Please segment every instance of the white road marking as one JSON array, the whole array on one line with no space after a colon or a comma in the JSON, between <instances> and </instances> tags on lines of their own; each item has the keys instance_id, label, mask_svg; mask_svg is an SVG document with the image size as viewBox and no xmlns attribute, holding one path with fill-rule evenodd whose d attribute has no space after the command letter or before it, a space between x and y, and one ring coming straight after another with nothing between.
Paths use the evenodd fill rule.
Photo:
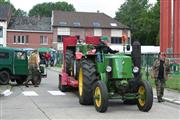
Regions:
<instances>
[{"instance_id":1,"label":"white road marking","mask_svg":"<svg viewBox=\"0 0 180 120\"><path fill-rule=\"evenodd\" d=\"M50 94L55 96L62 95L66 95L66 94L60 91L48 91Z\"/></svg>"},{"instance_id":2,"label":"white road marking","mask_svg":"<svg viewBox=\"0 0 180 120\"><path fill-rule=\"evenodd\" d=\"M39 96L36 92L32 91L25 91L21 93L25 95L23 96Z\"/></svg>"},{"instance_id":3,"label":"white road marking","mask_svg":"<svg viewBox=\"0 0 180 120\"><path fill-rule=\"evenodd\" d=\"M5 96L9 96L14 92L12 92L8 89L6 90L1 94Z\"/></svg>"}]
</instances>

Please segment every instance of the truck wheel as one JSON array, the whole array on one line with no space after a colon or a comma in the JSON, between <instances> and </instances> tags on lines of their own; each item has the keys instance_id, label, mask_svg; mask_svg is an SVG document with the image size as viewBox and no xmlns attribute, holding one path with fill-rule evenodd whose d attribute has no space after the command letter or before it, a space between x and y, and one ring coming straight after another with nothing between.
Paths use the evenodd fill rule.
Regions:
<instances>
[{"instance_id":1,"label":"truck wheel","mask_svg":"<svg viewBox=\"0 0 180 120\"><path fill-rule=\"evenodd\" d=\"M96 79L96 71L94 62L90 60L82 60L80 64L79 77L78 76L79 86L79 103L83 105L88 105L93 104L93 84L95 83Z\"/></svg>"},{"instance_id":2,"label":"truck wheel","mask_svg":"<svg viewBox=\"0 0 180 120\"><path fill-rule=\"evenodd\" d=\"M61 76L61 75L59 75L59 83L58 87L60 91L65 92L67 91L67 87L61 84L62 81Z\"/></svg>"},{"instance_id":3,"label":"truck wheel","mask_svg":"<svg viewBox=\"0 0 180 120\"><path fill-rule=\"evenodd\" d=\"M0 74L0 84L5 85L9 83L10 77L9 73L6 71L1 71Z\"/></svg>"},{"instance_id":4,"label":"truck wheel","mask_svg":"<svg viewBox=\"0 0 180 120\"><path fill-rule=\"evenodd\" d=\"M22 77L20 78L15 80L18 85L22 85L26 80L27 77Z\"/></svg>"},{"instance_id":5,"label":"truck wheel","mask_svg":"<svg viewBox=\"0 0 180 120\"><path fill-rule=\"evenodd\" d=\"M65 55L66 60L65 58L66 64L66 71L68 75L73 76L74 64L74 58L73 51L69 50L66 51L66 57Z\"/></svg>"},{"instance_id":6,"label":"truck wheel","mask_svg":"<svg viewBox=\"0 0 180 120\"><path fill-rule=\"evenodd\" d=\"M40 85L41 81L41 73L39 72L37 72L33 78L32 80L32 84L35 85Z\"/></svg>"},{"instance_id":7,"label":"truck wheel","mask_svg":"<svg viewBox=\"0 0 180 120\"><path fill-rule=\"evenodd\" d=\"M93 92L94 105L97 111L100 112L105 112L107 110L108 106L108 91L106 86L104 82L100 81L98 81L97 83L96 81Z\"/></svg>"},{"instance_id":8,"label":"truck wheel","mask_svg":"<svg viewBox=\"0 0 180 120\"><path fill-rule=\"evenodd\" d=\"M142 98L138 98L137 103L137 105L140 111L147 112L151 109L153 102L153 94L152 89L150 85L147 81L141 81L139 86L138 88L138 92L141 97Z\"/></svg>"}]
</instances>

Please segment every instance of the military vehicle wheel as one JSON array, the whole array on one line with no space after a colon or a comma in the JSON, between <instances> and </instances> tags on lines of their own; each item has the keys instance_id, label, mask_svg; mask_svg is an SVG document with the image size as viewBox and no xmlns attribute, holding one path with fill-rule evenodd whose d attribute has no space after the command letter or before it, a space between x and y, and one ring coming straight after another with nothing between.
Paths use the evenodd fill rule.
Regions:
<instances>
[{"instance_id":1,"label":"military vehicle wheel","mask_svg":"<svg viewBox=\"0 0 180 120\"><path fill-rule=\"evenodd\" d=\"M9 83L10 77L9 73L6 71L1 71L0 74L0 84L5 85Z\"/></svg>"},{"instance_id":2,"label":"military vehicle wheel","mask_svg":"<svg viewBox=\"0 0 180 120\"><path fill-rule=\"evenodd\" d=\"M16 83L19 85L22 85L25 81L26 78L22 78L20 79L16 79Z\"/></svg>"},{"instance_id":3,"label":"military vehicle wheel","mask_svg":"<svg viewBox=\"0 0 180 120\"><path fill-rule=\"evenodd\" d=\"M94 105L97 111L100 112L105 112L107 110L108 106L108 91L106 86L104 82L100 81L96 82L94 87L93 92Z\"/></svg>"},{"instance_id":4,"label":"military vehicle wheel","mask_svg":"<svg viewBox=\"0 0 180 120\"><path fill-rule=\"evenodd\" d=\"M139 86L138 88L138 92L141 97L142 98L138 98L137 103L137 105L140 111L147 112L151 109L153 102L153 94L152 89L148 82L146 81L141 81Z\"/></svg>"},{"instance_id":5,"label":"military vehicle wheel","mask_svg":"<svg viewBox=\"0 0 180 120\"><path fill-rule=\"evenodd\" d=\"M61 84L62 81L61 76L61 75L59 75L59 83L58 87L60 91L65 92L67 91L67 87Z\"/></svg>"},{"instance_id":6,"label":"military vehicle wheel","mask_svg":"<svg viewBox=\"0 0 180 120\"><path fill-rule=\"evenodd\" d=\"M73 73L74 67L74 58L73 51L69 50L66 51L66 57L65 55L66 60L65 58L66 64L66 71L68 75L73 76L74 71Z\"/></svg>"},{"instance_id":7,"label":"military vehicle wheel","mask_svg":"<svg viewBox=\"0 0 180 120\"><path fill-rule=\"evenodd\" d=\"M33 78L32 80L32 84L35 85L40 85L41 81L41 73L39 72L37 72Z\"/></svg>"},{"instance_id":8,"label":"military vehicle wheel","mask_svg":"<svg viewBox=\"0 0 180 120\"><path fill-rule=\"evenodd\" d=\"M79 75L78 79L79 83L79 103L83 105L88 105L93 104L93 84L95 83L96 79L96 71L94 62L90 60L82 60L80 64Z\"/></svg>"}]
</instances>

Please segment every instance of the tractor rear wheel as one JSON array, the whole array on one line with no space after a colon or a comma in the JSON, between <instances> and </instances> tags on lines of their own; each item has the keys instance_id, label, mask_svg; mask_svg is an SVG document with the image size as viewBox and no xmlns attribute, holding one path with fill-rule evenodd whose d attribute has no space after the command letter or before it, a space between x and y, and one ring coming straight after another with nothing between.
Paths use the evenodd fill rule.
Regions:
<instances>
[{"instance_id":1,"label":"tractor rear wheel","mask_svg":"<svg viewBox=\"0 0 180 120\"><path fill-rule=\"evenodd\" d=\"M65 60L66 64L66 71L68 75L73 76L74 71L73 73L74 67L74 58L73 51L71 50L67 50L66 53L65 59L66 58Z\"/></svg>"},{"instance_id":2,"label":"tractor rear wheel","mask_svg":"<svg viewBox=\"0 0 180 120\"><path fill-rule=\"evenodd\" d=\"M79 103L83 105L88 105L93 104L93 84L95 83L96 79L96 71L94 62L90 60L83 60L80 62L79 77L78 75L79 87Z\"/></svg>"},{"instance_id":3,"label":"tractor rear wheel","mask_svg":"<svg viewBox=\"0 0 180 120\"><path fill-rule=\"evenodd\" d=\"M0 84L5 85L9 83L10 77L9 72L5 71L1 71L0 74Z\"/></svg>"},{"instance_id":4,"label":"tractor rear wheel","mask_svg":"<svg viewBox=\"0 0 180 120\"><path fill-rule=\"evenodd\" d=\"M99 81L97 82L96 82L94 87L93 92L94 105L97 111L102 113L106 111L108 107L108 91L106 86L104 82L100 81Z\"/></svg>"},{"instance_id":5,"label":"tractor rear wheel","mask_svg":"<svg viewBox=\"0 0 180 120\"><path fill-rule=\"evenodd\" d=\"M138 92L141 97L142 98L138 98L137 103L137 105L140 111L147 112L151 109L153 102L153 94L152 89L150 85L147 81L141 81L139 86L138 88Z\"/></svg>"}]
</instances>

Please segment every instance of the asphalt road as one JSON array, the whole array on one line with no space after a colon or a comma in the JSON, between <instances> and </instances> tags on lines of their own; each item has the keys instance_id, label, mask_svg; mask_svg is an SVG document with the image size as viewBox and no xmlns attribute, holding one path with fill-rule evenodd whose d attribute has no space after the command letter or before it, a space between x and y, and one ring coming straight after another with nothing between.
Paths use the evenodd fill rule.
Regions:
<instances>
[{"instance_id":1,"label":"asphalt road","mask_svg":"<svg viewBox=\"0 0 180 120\"><path fill-rule=\"evenodd\" d=\"M140 112L136 105L125 105L121 102L116 100L117 101L110 101L107 113L100 113L96 112L94 106L83 106L79 104L78 99L77 92L69 92L65 93L59 92L58 87L58 73L53 71L48 71L48 79L43 79L40 86L36 88L32 86L28 88L24 86L16 86L14 85L12 89L12 93L6 96L0 97L0 120L34 120L34 119L38 120L42 120L75 119L113 119L123 119L121 120L128 119L164 119L162 120L169 119L173 119L180 120L180 105L173 104L165 102L163 103L157 103L157 100L155 99L152 109L148 112Z\"/></svg>"}]
</instances>

